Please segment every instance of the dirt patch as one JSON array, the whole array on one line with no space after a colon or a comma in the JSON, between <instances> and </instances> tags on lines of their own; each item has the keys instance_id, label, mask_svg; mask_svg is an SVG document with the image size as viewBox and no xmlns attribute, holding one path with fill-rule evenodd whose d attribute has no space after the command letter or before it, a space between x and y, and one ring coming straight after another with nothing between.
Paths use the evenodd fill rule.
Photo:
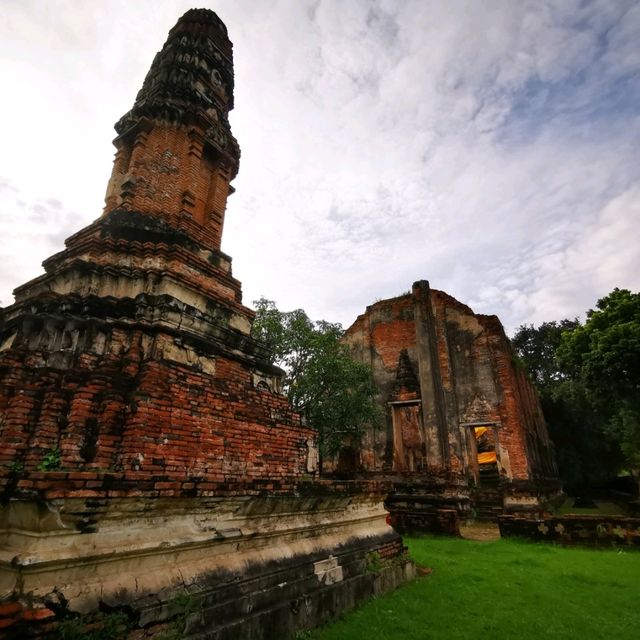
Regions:
<instances>
[{"instance_id":1,"label":"dirt patch","mask_svg":"<svg viewBox=\"0 0 640 640\"><path fill-rule=\"evenodd\" d=\"M461 536L466 539L487 542L496 540L500 538L500 533L497 523L481 522L461 524L460 528Z\"/></svg>"}]
</instances>

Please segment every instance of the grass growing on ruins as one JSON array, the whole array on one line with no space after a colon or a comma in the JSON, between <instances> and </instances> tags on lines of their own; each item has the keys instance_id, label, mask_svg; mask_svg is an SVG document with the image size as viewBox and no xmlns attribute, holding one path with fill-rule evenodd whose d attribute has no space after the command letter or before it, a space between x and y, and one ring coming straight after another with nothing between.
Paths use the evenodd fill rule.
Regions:
<instances>
[{"instance_id":1,"label":"grass growing on ruins","mask_svg":"<svg viewBox=\"0 0 640 640\"><path fill-rule=\"evenodd\" d=\"M432 573L392 593L374 600L337 622L308 636L311 640L389 640L468 639L486 638L499 639L583 639L612 638L623 640L640 638L640 552L604 551L560 547L507 540L483 542L442 538L404 538L416 563L434 569Z\"/></svg>"},{"instance_id":2,"label":"grass growing on ruins","mask_svg":"<svg viewBox=\"0 0 640 640\"><path fill-rule=\"evenodd\" d=\"M614 502L602 500L595 500L592 508L574 507L575 500L571 497L567 497L563 503L557 507L554 511L557 515L573 514L586 515L625 515L624 509Z\"/></svg>"}]
</instances>

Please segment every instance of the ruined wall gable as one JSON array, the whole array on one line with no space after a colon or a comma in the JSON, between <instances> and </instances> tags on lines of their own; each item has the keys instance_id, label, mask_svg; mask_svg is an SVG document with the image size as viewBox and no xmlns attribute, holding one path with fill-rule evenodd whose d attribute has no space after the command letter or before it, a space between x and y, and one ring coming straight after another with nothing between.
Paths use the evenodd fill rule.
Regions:
<instances>
[{"instance_id":1,"label":"ruined wall gable","mask_svg":"<svg viewBox=\"0 0 640 640\"><path fill-rule=\"evenodd\" d=\"M371 352L378 356L380 363L373 371L382 398L395 398L398 394L391 372L397 368L404 348L410 363L415 363L421 383L421 393L410 396L422 400L425 441L425 465L433 471L437 468L447 469L451 472L471 474L476 467L472 424L489 424L494 430L500 470L510 478L526 480L538 475L554 476L553 457L536 393L529 382L514 368L512 348L497 317L477 315L469 308L444 292L430 289L427 282L415 283L413 295L378 302L367 308L366 314L358 319L358 327L363 327L368 323L371 328L367 336ZM357 345L363 332L348 334L351 344ZM394 438L392 429L387 431L387 438ZM411 308L414 313L411 319L407 313ZM431 457L438 462L429 463Z\"/></svg>"},{"instance_id":2,"label":"ruined wall gable","mask_svg":"<svg viewBox=\"0 0 640 640\"><path fill-rule=\"evenodd\" d=\"M380 397L385 402L393 396L399 353L404 349L415 360L415 334L413 316L413 303L410 296L402 296L388 301L382 301L368 307L367 313L362 315L345 331L344 342L349 345L355 358L371 365L380 391Z\"/></svg>"}]
</instances>

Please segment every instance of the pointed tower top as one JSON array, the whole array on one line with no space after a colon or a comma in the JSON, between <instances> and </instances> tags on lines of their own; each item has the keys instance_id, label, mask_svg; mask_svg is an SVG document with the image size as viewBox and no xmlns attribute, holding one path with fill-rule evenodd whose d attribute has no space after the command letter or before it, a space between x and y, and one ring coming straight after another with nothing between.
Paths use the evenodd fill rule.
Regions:
<instances>
[{"instance_id":1,"label":"pointed tower top","mask_svg":"<svg viewBox=\"0 0 640 640\"><path fill-rule=\"evenodd\" d=\"M227 197L234 190L229 184L238 172L240 150L230 128L228 113L233 107L234 82L232 48L225 26L215 12L205 9L193 9L186 12L171 30L161 50L155 57L132 107L115 125L118 136L114 142L118 150L106 195L105 214L120 209L158 216L212 248L220 249Z\"/></svg>"},{"instance_id":2,"label":"pointed tower top","mask_svg":"<svg viewBox=\"0 0 640 640\"><path fill-rule=\"evenodd\" d=\"M132 108L114 125L118 134L123 135L143 118L157 118L176 123L187 124L197 123L205 126L209 141L222 151L226 150L233 155L238 155L237 143L231 134L226 114L233 108L234 75L233 71L232 44L228 38L226 26L213 11L206 9L191 9L182 16L171 30L162 50L156 55Z\"/></svg>"},{"instance_id":3,"label":"pointed tower top","mask_svg":"<svg viewBox=\"0 0 640 640\"><path fill-rule=\"evenodd\" d=\"M407 349L402 349L400 352L396 371L395 390L396 394L402 392L419 393L420 387L418 379L415 372L410 358Z\"/></svg>"}]
</instances>

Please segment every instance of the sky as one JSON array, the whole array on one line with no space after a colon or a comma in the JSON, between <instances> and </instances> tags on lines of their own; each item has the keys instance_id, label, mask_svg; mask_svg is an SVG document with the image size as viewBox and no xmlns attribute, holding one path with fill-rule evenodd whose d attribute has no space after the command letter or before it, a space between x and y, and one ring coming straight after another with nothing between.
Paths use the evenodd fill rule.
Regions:
<instances>
[{"instance_id":1,"label":"sky","mask_svg":"<svg viewBox=\"0 0 640 640\"><path fill-rule=\"evenodd\" d=\"M426 280L482 313L497 314L510 334L519 325L579 316L615 287L640 290L640 0L367 0L202 0L225 21L234 44L235 108L229 118L242 152L235 193L228 201L222 249L233 257L233 274L242 281L245 304L265 295L283 309L304 308L311 317L350 325L371 303L407 292L415 280ZM0 307L12 304L14 287L42 273L41 261L63 248L64 239L100 216L113 157L114 124L131 106L152 61L174 23L193 2L153 0L0 0L0 61L3 95L0 108Z\"/></svg>"}]
</instances>

